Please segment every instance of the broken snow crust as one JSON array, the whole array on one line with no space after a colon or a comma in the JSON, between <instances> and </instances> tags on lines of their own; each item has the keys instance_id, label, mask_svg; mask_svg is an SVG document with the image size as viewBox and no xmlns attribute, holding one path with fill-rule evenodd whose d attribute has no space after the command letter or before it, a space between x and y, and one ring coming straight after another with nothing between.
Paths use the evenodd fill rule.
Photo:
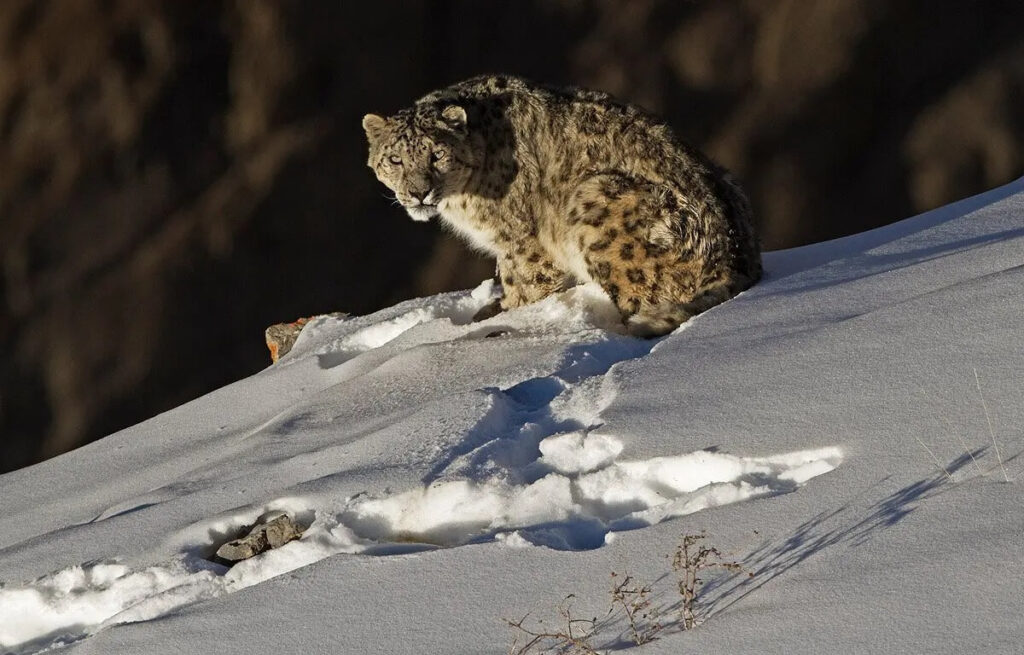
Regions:
<instances>
[{"instance_id":1,"label":"broken snow crust","mask_svg":"<svg viewBox=\"0 0 1024 655\"><path fill-rule=\"evenodd\" d=\"M765 281L657 341L624 337L614 309L598 289L586 286L476 324L470 317L496 294L488 283L475 290L412 300L364 317L315 319L304 329L291 352L263 372L49 462L0 476L0 652L128 653L271 650L349 653L507 653L515 635L502 621L527 614L555 619L554 605L572 593L580 616L604 615L612 570L652 583L669 628L642 653L1017 652L1024 641L1024 504L1020 503L1024 437L1024 181L861 235L767 255ZM701 598L708 621L691 633L671 627L677 599L668 558L683 534L701 533L755 576L710 576ZM208 558L242 529L283 511L306 528L301 538L227 569ZM612 621L594 636L598 650L623 648L624 624Z\"/></svg>"}]
</instances>

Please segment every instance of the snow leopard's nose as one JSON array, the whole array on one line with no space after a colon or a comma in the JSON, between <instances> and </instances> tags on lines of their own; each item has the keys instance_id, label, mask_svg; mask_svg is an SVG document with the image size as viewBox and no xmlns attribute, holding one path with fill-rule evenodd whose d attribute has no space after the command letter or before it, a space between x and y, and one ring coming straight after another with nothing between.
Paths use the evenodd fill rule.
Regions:
<instances>
[{"instance_id":1,"label":"snow leopard's nose","mask_svg":"<svg viewBox=\"0 0 1024 655\"><path fill-rule=\"evenodd\" d=\"M410 194L420 205L431 205L436 204L436 197L435 189L430 189L421 192L411 191Z\"/></svg>"}]
</instances>

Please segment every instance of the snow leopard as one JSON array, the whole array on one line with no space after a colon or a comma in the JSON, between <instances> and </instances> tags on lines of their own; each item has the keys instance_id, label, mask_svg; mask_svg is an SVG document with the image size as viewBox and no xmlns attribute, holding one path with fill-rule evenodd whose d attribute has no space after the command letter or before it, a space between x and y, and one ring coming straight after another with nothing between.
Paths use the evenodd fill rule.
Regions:
<instances>
[{"instance_id":1,"label":"snow leopard","mask_svg":"<svg viewBox=\"0 0 1024 655\"><path fill-rule=\"evenodd\" d=\"M578 283L597 282L618 308L630 335L653 338L671 332L690 318L734 296L757 282L762 274L760 248L747 195L728 172L674 134L669 125L651 113L599 91L542 85L509 75L479 76L430 93L393 115L366 114L362 121L369 145L368 165L415 221L427 221L436 217L476 249L496 258L503 295L492 312L483 311L478 318L535 302Z\"/></svg>"}]
</instances>

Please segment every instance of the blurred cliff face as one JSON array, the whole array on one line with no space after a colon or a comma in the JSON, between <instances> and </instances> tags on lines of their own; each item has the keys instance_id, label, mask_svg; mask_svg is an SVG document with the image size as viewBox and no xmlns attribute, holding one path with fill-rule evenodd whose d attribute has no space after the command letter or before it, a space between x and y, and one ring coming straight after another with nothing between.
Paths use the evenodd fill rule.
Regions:
<instances>
[{"instance_id":1,"label":"blurred cliff face","mask_svg":"<svg viewBox=\"0 0 1024 655\"><path fill-rule=\"evenodd\" d=\"M1024 11L1017 0L984 3L784 0L482 2L449 0L366 3L266 0L185 3L168 0L8 0L0 5L0 340L0 471L16 468L103 436L261 368L268 362L261 331L270 323L328 311L368 312L405 297L470 286L493 270L434 226L414 224L382 197L383 190L366 167L361 114L395 111L430 89L482 72L511 72L546 81L602 88L663 113L681 134L740 175L755 202L766 247L780 248L861 231L998 185L1024 173Z\"/></svg>"}]
</instances>

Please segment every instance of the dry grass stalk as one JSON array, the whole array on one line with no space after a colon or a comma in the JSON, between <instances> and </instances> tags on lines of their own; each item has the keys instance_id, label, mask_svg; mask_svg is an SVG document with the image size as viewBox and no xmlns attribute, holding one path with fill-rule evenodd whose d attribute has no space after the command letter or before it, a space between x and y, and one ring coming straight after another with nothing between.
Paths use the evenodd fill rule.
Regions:
<instances>
[{"instance_id":1,"label":"dry grass stalk","mask_svg":"<svg viewBox=\"0 0 1024 655\"><path fill-rule=\"evenodd\" d=\"M976 385L982 405L987 423L988 428L998 462L1006 482L1010 482L1011 480L1006 469L997 443L993 426L989 410L980 385L980 381L976 367L973 372L975 377Z\"/></svg>"},{"instance_id":2,"label":"dry grass stalk","mask_svg":"<svg viewBox=\"0 0 1024 655\"><path fill-rule=\"evenodd\" d=\"M596 629L597 618L583 619L574 617L572 613L572 602L576 595L570 593L557 608L562 621L562 625L551 630L540 627L533 629L526 627L525 623L529 614L517 621L505 620L508 626L522 633L530 639L520 647L517 636L510 649L510 655L525 655L532 652L555 652L574 655L600 655L590 643ZM537 623L542 626L544 622L539 619Z\"/></svg>"},{"instance_id":3,"label":"dry grass stalk","mask_svg":"<svg viewBox=\"0 0 1024 655\"><path fill-rule=\"evenodd\" d=\"M697 597L703 582L700 576L701 571L711 568L719 568L734 572L743 572L742 566L738 562L724 561L721 552L715 547L700 543L706 538L705 532L695 535L685 535L682 542L677 548L673 558L672 567L678 577L678 587L682 600L680 611L683 630L695 628L700 622L697 615ZM748 577L753 577L753 573L747 572Z\"/></svg>"},{"instance_id":4,"label":"dry grass stalk","mask_svg":"<svg viewBox=\"0 0 1024 655\"><path fill-rule=\"evenodd\" d=\"M657 619L659 613L657 609L652 606L651 596L652 586L638 584L630 575L624 574L620 580L618 575L613 571L611 595L613 605L612 610L618 605L625 614L631 637L636 645L641 645L654 640L663 627Z\"/></svg>"}]
</instances>

